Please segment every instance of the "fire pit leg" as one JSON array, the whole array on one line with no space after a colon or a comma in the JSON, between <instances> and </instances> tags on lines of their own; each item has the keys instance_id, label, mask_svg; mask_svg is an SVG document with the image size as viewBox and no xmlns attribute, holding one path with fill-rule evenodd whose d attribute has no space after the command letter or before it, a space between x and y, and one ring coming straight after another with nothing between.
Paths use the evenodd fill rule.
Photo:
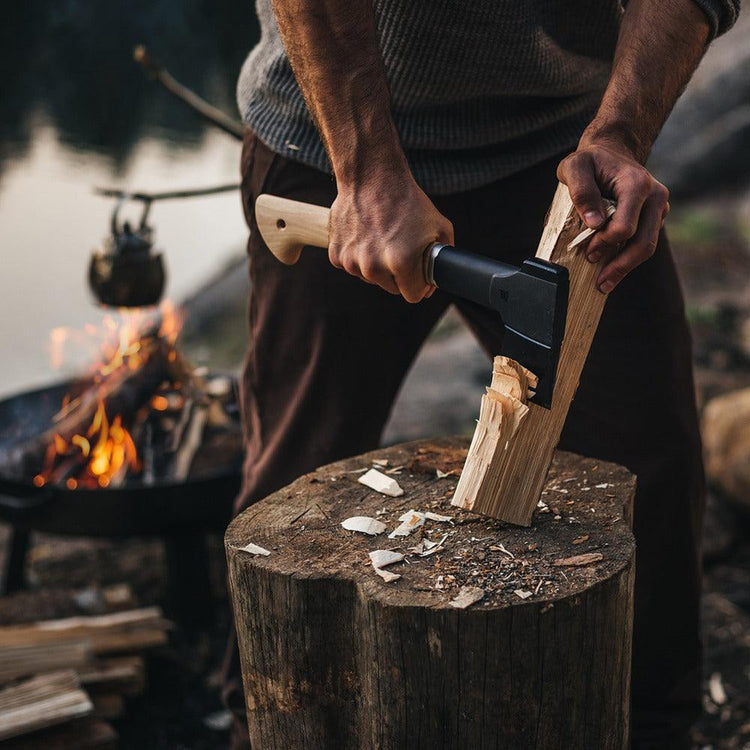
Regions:
<instances>
[{"instance_id":1,"label":"fire pit leg","mask_svg":"<svg viewBox=\"0 0 750 750\"><path fill-rule=\"evenodd\" d=\"M8 550L6 557L1 594L4 596L18 591L24 588L24 572L26 557L30 543L30 534L29 530L11 527Z\"/></svg>"}]
</instances>

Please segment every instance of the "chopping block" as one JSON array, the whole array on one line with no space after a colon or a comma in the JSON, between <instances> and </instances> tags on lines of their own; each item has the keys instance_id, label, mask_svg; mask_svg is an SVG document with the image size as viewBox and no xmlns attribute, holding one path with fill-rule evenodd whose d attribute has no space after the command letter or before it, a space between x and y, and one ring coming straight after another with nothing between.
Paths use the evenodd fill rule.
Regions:
<instances>
[{"instance_id":1,"label":"chopping block","mask_svg":"<svg viewBox=\"0 0 750 750\"><path fill-rule=\"evenodd\" d=\"M449 504L468 450L468 440L447 438L403 444L333 463L303 477L247 509L228 526L225 542L252 745L270 750L310 747L342 750L370 748L628 748L629 698L635 545L631 529L635 477L621 466L557 451L531 527L517 527L459 509ZM390 496L374 490L359 479L387 490ZM374 535L344 528L368 528Z\"/></svg>"}]
</instances>

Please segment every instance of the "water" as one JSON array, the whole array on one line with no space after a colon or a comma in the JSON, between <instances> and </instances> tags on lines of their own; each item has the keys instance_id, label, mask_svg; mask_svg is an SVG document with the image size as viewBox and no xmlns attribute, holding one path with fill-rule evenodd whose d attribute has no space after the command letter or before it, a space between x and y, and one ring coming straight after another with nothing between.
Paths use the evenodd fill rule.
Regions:
<instances>
[{"instance_id":1,"label":"water","mask_svg":"<svg viewBox=\"0 0 750 750\"><path fill-rule=\"evenodd\" d=\"M209 126L143 75L130 56L134 45L143 42L176 77L234 116L233 88L242 59L258 35L250 2L183 0L123 0L107 3L40 0L4 9L4 24L0 34L0 75L3 81L0 117L0 396L62 377L49 368L49 331L56 326L82 327L85 323L97 323L103 315L94 305L85 281L90 253L107 234L113 201L93 195L93 186L107 186L152 192L238 182L239 142ZM245 229L237 193L153 204L150 219L156 231L156 246L165 251L168 270L167 296L179 300L201 285L244 246ZM124 210L125 218L138 219L140 207L134 203ZM68 370L79 365L74 357Z\"/></svg>"}]
</instances>

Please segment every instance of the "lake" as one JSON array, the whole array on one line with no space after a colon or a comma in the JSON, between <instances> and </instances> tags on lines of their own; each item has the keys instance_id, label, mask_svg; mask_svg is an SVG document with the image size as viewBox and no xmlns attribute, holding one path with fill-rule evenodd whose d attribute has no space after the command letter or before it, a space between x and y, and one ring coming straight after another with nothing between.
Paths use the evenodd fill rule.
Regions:
<instances>
[{"instance_id":1,"label":"lake","mask_svg":"<svg viewBox=\"0 0 750 750\"><path fill-rule=\"evenodd\" d=\"M234 85L242 60L257 38L257 27L251 3L183 1L84 3L70 1L35 3L33 9L17 4L7 10L0 48L0 69L4 82L0 108L0 353L0 391L2 395L62 377L49 366L49 333L56 326L79 328L100 321L105 313L95 306L86 279L91 251L107 236L114 200L94 195L95 185L150 192L214 186L238 181L240 142L209 126L145 75L132 59L132 47L142 42L174 76L235 117ZM158 249L164 250L168 271L167 297L179 300L194 291L232 257L242 252L246 234L238 193L154 203L150 215ZM126 204L122 217L137 222L141 204ZM74 355L67 366L68 373L81 365Z\"/></svg>"}]
</instances>

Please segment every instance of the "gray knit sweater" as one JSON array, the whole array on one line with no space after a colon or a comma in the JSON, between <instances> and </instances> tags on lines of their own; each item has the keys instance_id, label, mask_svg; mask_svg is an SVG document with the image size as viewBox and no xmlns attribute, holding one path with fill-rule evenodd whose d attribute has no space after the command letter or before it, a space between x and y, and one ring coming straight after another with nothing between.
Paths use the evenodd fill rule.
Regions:
<instances>
[{"instance_id":1,"label":"gray knit sweater","mask_svg":"<svg viewBox=\"0 0 750 750\"><path fill-rule=\"evenodd\" d=\"M380 44L390 88L392 114L416 181L429 193L444 194L470 189L493 181L573 147L597 108L608 79L622 12L621 0L373 0ZM330 164L288 62L268 0L256 0L262 38L244 64L238 83L238 103L243 119L272 150L294 160L330 172ZM738 15L740 0L695 0L707 14L713 37L730 27Z\"/></svg>"}]
</instances>

